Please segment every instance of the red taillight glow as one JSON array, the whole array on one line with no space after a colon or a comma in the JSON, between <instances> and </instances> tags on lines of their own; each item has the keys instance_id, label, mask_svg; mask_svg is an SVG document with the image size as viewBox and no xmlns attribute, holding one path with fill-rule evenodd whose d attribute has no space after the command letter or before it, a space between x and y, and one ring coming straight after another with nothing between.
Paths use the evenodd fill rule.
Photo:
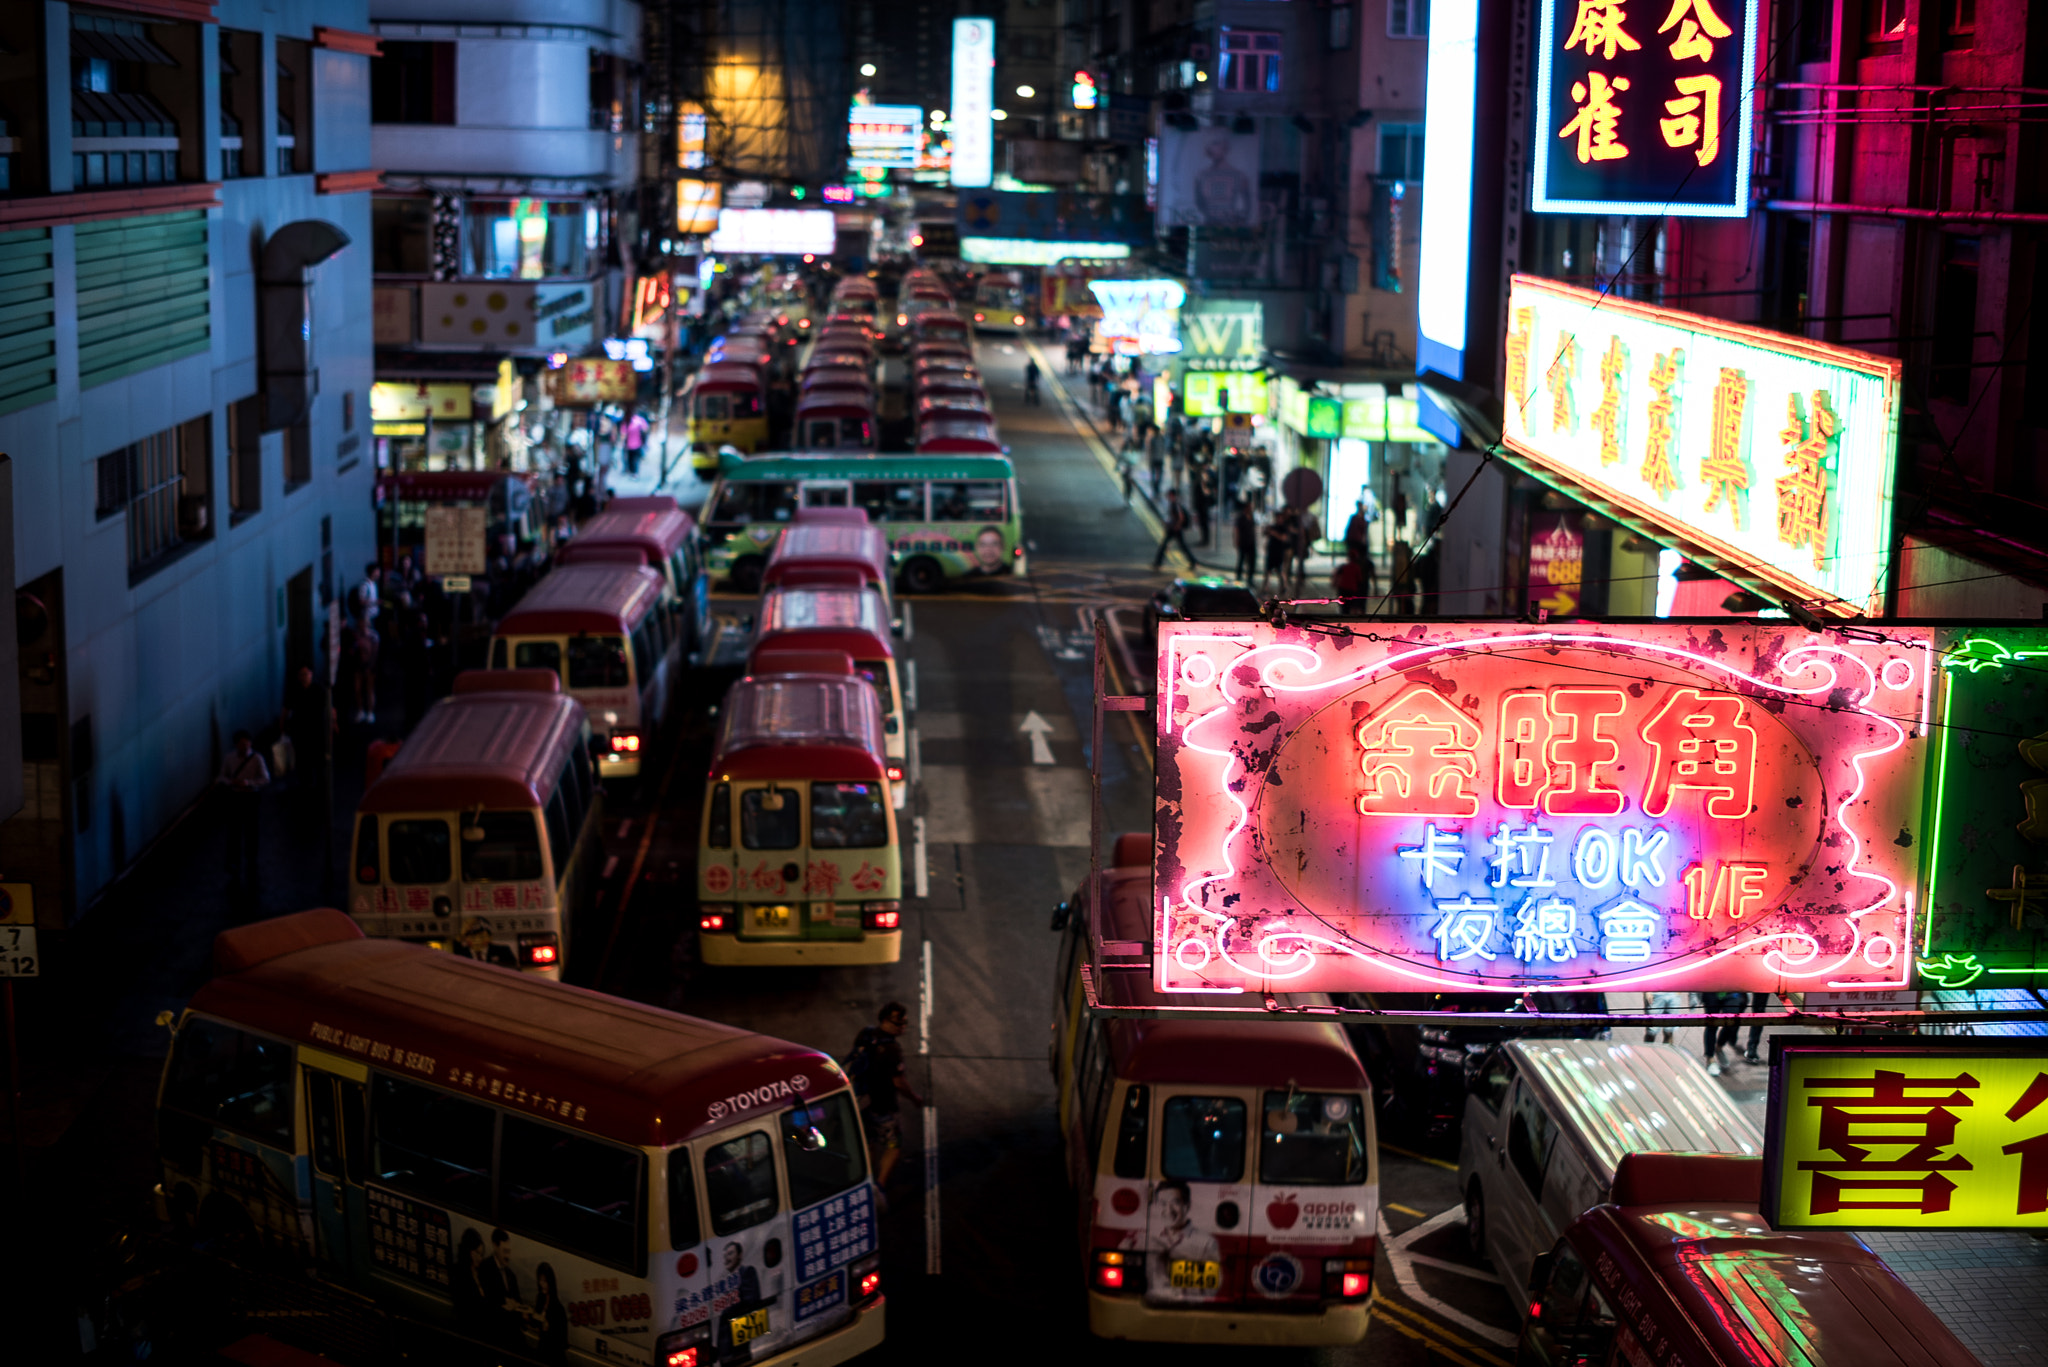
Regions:
<instances>
[{"instance_id":1,"label":"red taillight glow","mask_svg":"<svg viewBox=\"0 0 2048 1367\"><path fill-rule=\"evenodd\" d=\"M1097 1268L1097 1278L1098 1284L1107 1289L1121 1289L1124 1283L1124 1268L1104 1265Z\"/></svg>"},{"instance_id":2,"label":"red taillight glow","mask_svg":"<svg viewBox=\"0 0 2048 1367\"><path fill-rule=\"evenodd\" d=\"M863 912L864 923L867 929L885 931L899 929L901 924L901 912L897 910L880 910Z\"/></svg>"},{"instance_id":3,"label":"red taillight glow","mask_svg":"<svg viewBox=\"0 0 2048 1367\"><path fill-rule=\"evenodd\" d=\"M609 739L610 748L615 752L638 753L642 745L642 737L636 733L628 732L616 732Z\"/></svg>"},{"instance_id":4,"label":"red taillight glow","mask_svg":"<svg viewBox=\"0 0 2048 1367\"><path fill-rule=\"evenodd\" d=\"M1343 1298L1355 1298L1363 1296L1368 1292L1370 1284L1370 1274L1351 1272L1342 1275L1341 1294Z\"/></svg>"},{"instance_id":5,"label":"red taillight glow","mask_svg":"<svg viewBox=\"0 0 2048 1367\"><path fill-rule=\"evenodd\" d=\"M974 316L976 322L984 321L984 314L977 312Z\"/></svg>"},{"instance_id":6,"label":"red taillight glow","mask_svg":"<svg viewBox=\"0 0 2048 1367\"><path fill-rule=\"evenodd\" d=\"M664 1359L666 1367L698 1367L699 1359L699 1348L694 1346L669 1352Z\"/></svg>"},{"instance_id":7,"label":"red taillight glow","mask_svg":"<svg viewBox=\"0 0 2048 1367\"><path fill-rule=\"evenodd\" d=\"M1025 322L1023 315L1015 315L1013 318L1013 324L1019 326L1023 326Z\"/></svg>"},{"instance_id":8,"label":"red taillight glow","mask_svg":"<svg viewBox=\"0 0 2048 1367\"><path fill-rule=\"evenodd\" d=\"M700 915L700 931L721 931L725 929L726 923L726 916L721 914Z\"/></svg>"},{"instance_id":9,"label":"red taillight glow","mask_svg":"<svg viewBox=\"0 0 2048 1367\"><path fill-rule=\"evenodd\" d=\"M861 1277L859 1285L859 1296L863 1299L870 1298L878 1294L881 1283L881 1275L879 1271L871 1271Z\"/></svg>"},{"instance_id":10,"label":"red taillight glow","mask_svg":"<svg viewBox=\"0 0 2048 1367\"><path fill-rule=\"evenodd\" d=\"M901 766L891 765L886 768L887 778L893 782L901 782L904 777L904 771Z\"/></svg>"},{"instance_id":11,"label":"red taillight glow","mask_svg":"<svg viewBox=\"0 0 2048 1367\"><path fill-rule=\"evenodd\" d=\"M358 868L358 882L367 883L374 883L378 881L378 869L374 866L365 865Z\"/></svg>"},{"instance_id":12,"label":"red taillight glow","mask_svg":"<svg viewBox=\"0 0 2048 1367\"><path fill-rule=\"evenodd\" d=\"M807 328L811 327L812 323L810 319L802 319L798 324L799 328Z\"/></svg>"},{"instance_id":13,"label":"red taillight glow","mask_svg":"<svg viewBox=\"0 0 2048 1367\"><path fill-rule=\"evenodd\" d=\"M527 956L530 963L542 966L550 966L558 962L559 954L557 946L550 944L540 944L529 947Z\"/></svg>"}]
</instances>

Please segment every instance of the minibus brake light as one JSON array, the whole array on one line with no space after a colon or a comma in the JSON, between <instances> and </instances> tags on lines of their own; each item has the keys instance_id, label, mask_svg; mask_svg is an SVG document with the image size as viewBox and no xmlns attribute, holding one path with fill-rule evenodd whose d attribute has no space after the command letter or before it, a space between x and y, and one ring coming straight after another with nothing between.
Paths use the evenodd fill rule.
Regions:
<instances>
[{"instance_id":1,"label":"minibus brake light","mask_svg":"<svg viewBox=\"0 0 2048 1367\"><path fill-rule=\"evenodd\" d=\"M1326 1259L1323 1266L1325 1295L1336 1299L1351 1300L1361 1299L1370 1294L1371 1285L1372 1261L1367 1259Z\"/></svg>"},{"instance_id":2,"label":"minibus brake light","mask_svg":"<svg viewBox=\"0 0 2048 1367\"><path fill-rule=\"evenodd\" d=\"M559 965L560 954L557 936L551 933L519 935L518 944L521 958L525 966L537 968L551 968Z\"/></svg>"}]
</instances>

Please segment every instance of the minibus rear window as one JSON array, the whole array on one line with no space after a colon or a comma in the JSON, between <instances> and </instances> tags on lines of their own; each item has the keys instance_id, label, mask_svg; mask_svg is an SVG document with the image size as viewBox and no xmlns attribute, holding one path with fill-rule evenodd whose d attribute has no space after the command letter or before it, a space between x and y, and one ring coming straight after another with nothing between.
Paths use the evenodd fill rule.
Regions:
<instances>
[{"instance_id":1,"label":"minibus rear window","mask_svg":"<svg viewBox=\"0 0 2048 1367\"><path fill-rule=\"evenodd\" d=\"M513 659L517 668L542 668L560 675L561 647L558 641L547 640L518 641L514 647Z\"/></svg>"},{"instance_id":2,"label":"minibus rear window","mask_svg":"<svg viewBox=\"0 0 2048 1367\"><path fill-rule=\"evenodd\" d=\"M796 848L801 840L801 789L759 789L743 792L741 808L742 840L745 848L757 850L782 850ZM770 806L771 793L780 800L778 805Z\"/></svg>"},{"instance_id":3,"label":"minibus rear window","mask_svg":"<svg viewBox=\"0 0 2048 1367\"><path fill-rule=\"evenodd\" d=\"M777 1188L771 1144L766 1133L754 1131L708 1148L704 1155L706 1199L715 1236L724 1237L768 1220L777 1212Z\"/></svg>"},{"instance_id":4,"label":"minibus rear window","mask_svg":"<svg viewBox=\"0 0 2048 1367\"><path fill-rule=\"evenodd\" d=\"M502 882L541 879L543 867L538 830L531 812L469 812L463 816L462 860L464 880Z\"/></svg>"},{"instance_id":5,"label":"minibus rear window","mask_svg":"<svg viewBox=\"0 0 2048 1367\"><path fill-rule=\"evenodd\" d=\"M783 1138L792 1210L800 1210L835 1196L862 1181L866 1175L865 1155L850 1094L843 1092L784 1112Z\"/></svg>"},{"instance_id":6,"label":"minibus rear window","mask_svg":"<svg viewBox=\"0 0 2048 1367\"><path fill-rule=\"evenodd\" d=\"M812 815L812 847L817 848L878 848L887 845L888 831L883 784L876 782L814 782L811 787Z\"/></svg>"},{"instance_id":7,"label":"minibus rear window","mask_svg":"<svg viewBox=\"0 0 2048 1367\"><path fill-rule=\"evenodd\" d=\"M568 688L575 689L620 688L628 685L629 675L625 640L620 635L578 636L570 639L568 651Z\"/></svg>"},{"instance_id":8,"label":"minibus rear window","mask_svg":"<svg viewBox=\"0 0 2048 1367\"><path fill-rule=\"evenodd\" d=\"M1246 1105L1236 1097L1182 1095L1167 1097L1162 1110L1161 1166L1163 1177L1206 1182L1238 1182L1243 1175L1246 1131Z\"/></svg>"},{"instance_id":9,"label":"minibus rear window","mask_svg":"<svg viewBox=\"0 0 2048 1367\"><path fill-rule=\"evenodd\" d=\"M449 882L451 875L450 828L444 819L392 820L388 836L390 882L402 885L435 884Z\"/></svg>"},{"instance_id":10,"label":"minibus rear window","mask_svg":"<svg viewBox=\"0 0 2048 1367\"><path fill-rule=\"evenodd\" d=\"M1355 1094L1267 1091L1265 1098L1258 1181L1268 1184L1350 1186L1367 1182L1367 1163L1361 1099Z\"/></svg>"}]
</instances>

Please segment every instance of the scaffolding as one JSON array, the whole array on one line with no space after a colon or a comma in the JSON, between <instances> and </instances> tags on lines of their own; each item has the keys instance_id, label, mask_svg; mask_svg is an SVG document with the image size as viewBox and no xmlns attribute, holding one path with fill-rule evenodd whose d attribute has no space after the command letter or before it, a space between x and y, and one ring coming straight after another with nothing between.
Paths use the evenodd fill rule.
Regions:
<instances>
[{"instance_id":1,"label":"scaffolding","mask_svg":"<svg viewBox=\"0 0 2048 1367\"><path fill-rule=\"evenodd\" d=\"M775 185L817 185L842 180L845 172L847 114L853 85L847 0L669 0L660 30L659 54L650 53L650 80L661 82L671 149L678 112L694 105L704 113L706 166L698 173L727 182L757 179Z\"/></svg>"}]
</instances>

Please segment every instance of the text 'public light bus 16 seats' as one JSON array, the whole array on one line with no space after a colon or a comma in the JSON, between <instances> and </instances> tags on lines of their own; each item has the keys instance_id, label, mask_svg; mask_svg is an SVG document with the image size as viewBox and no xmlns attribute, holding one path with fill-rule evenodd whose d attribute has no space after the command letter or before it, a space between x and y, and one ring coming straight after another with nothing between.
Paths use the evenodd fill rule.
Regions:
<instances>
[{"instance_id":1,"label":"text 'public light bus 16 seats'","mask_svg":"<svg viewBox=\"0 0 2048 1367\"><path fill-rule=\"evenodd\" d=\"M1104 1006L1202 1005L1156 993L1143 973L1099 970L1092 957L1084 888L1054 916L1063 934L1051 1056L1068 1169L1085 1218L1081 1228L1090 1329L1103 1337L1191 1343L1318 1345L1358 1343L1366 1335L1377 1232L1378 1171L1370 1083L1345 1034L1332 1022L1101 1019L1089 1015L1081 969L1090 965ZM1145 941L1151 914L1150 837L1124 835L1105 879L1104 938Z\"/></svg>"},{"instance_id":2,"label":"text 'public light bus 16 seats'","mask_svg":"<svg viewBox=\"0 0 2048 1367\"><path fill-rule=\"evenodd\" d=\"M671 497L614 498L604 511L582 524L573 540L557 550L557 565L618 560L610 552L625 551L628 558L653 570L665 580L663 600L669 610L681 652L687 657L704 658L708 653L712 630L709 603L709 577L705 569L702 541L693 518L678 508Z\"/></svg>"},{"instance_id":3,"label":"text 'public light bus 16 seats'","mask_svg":"<svg viewBox=\"0 0 2048 1367\"><path fill-rule=\"evenodd\" d=\"M680 646L661 607L664 582L655 572L641 566L603 562L561 566L544 578L500 621L491 645L492 669L550 669L562 679L567 692L586 707L604 778L632 779L641 774L665 725L680 663Z\"/></svg>"},{"instance_id":4,"label":"text 'public light bus 16 seats'","mask_svg":"<svg viewBox=\"0 0 2048 1367\"><path fill-rule=\"evenodd\" d=\"M400 1316L437 1323L503 1351L542 1361L700 1367L727 1360L835 1365L884 1340L875 1197L855 1103L833 1059L803 1046L395 943L365 939L338 911L309 911L224 932L215 940L215 975L181 1016L158 1098L159 1195L166 1217L273 1271L296 1263Z\"/></svg>"},{"instance_id":5,"label":"text 'public light bus 16 seats'","mask_svg":"<svg viewBox=\"0 0 2048 1367\"><path fill-rule=\"evenodd\" d=\"M457 677L455 694L431 707L360 800L354 833L349 912L367 935L413 941L550 977L558 977L567 958L569 922L594 888L602 804L589 761L588 731L581 706L559 693L559 681L540 671L469 671Z\"/></svg>"},{"instance_id":6,"label":"text 'public light bus 16 seats'","mask_svg":"<svg viewBox=\"0 0 2048 1367\"><path fill-rule=\"evenodd\" d=\"M700 955L710 965L896 963L901 951L901 864L898 826L888 793L880 701L844 652L787 649L758 652L751 673L734 684L727 696L707 787L699 855Z\"/></svg>"},{"instance_id":7,"label":"text 'public light bus 16 seats'","mask_svg":"<svg viewBox=\"0 0 2048 1367\"><path fill-rule=\"evenodd\" d=\"M778 586L768 589L760 599L752 657L756 661L773 650L838 651L852 659L856 675L870 685L880 704L885 758L893 808L901 809L906 803L907 709L891 638L886 602L872 590L850 585L834 586Z\"/></svg>"},{"instance_id":8,"label":"text 'public light bus 16 seats'","mask_svg":"<svg viewBox=\"0 0 2048 1367\"><path fill-rule=\"evenodd\" d=\"M906 590L932 592L949 580L985 576L1023 576L1027 569L1015 475L1008 457L836 457L795 455L724 459L707 499L704 525L713 572L732 575L741 587L749 588L784 525L794 521L800 507L860 506L885 534Z\"/></svg>"}]
</instances>

